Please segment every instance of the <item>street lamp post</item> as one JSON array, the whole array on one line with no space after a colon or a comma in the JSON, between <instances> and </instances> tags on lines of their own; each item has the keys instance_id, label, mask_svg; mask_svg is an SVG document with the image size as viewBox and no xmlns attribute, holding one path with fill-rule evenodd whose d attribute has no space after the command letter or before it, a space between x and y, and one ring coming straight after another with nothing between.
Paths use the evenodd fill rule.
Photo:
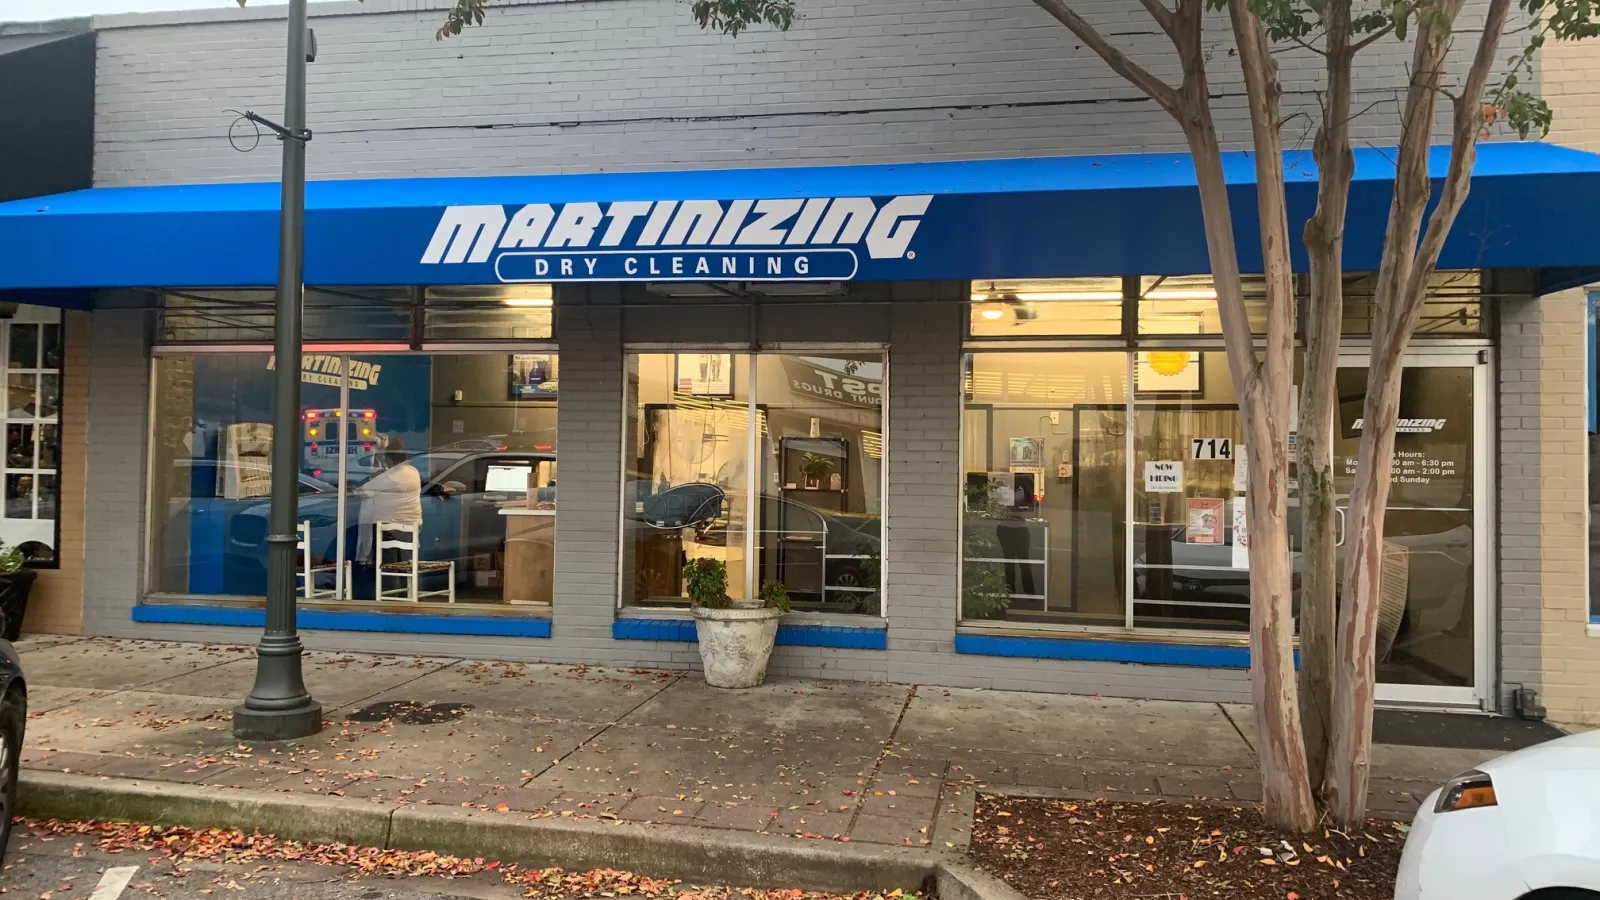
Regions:
<instances>
[{"instance_id":1,"label":"street lamp post","mask_svg":"<svg viewBox=\"0 0 1600 900\"><path fill-rule=\"evenodd\" d=\"M296 628L297 495L298 491L303 278L305 145L311 137L304 124L307 51L307 0L289 0L286 90L283 125L275 128L283 144L280 244L275 323L275 403L271 466L271 486L265 629L258 646L257 673L251 691L233 713L233 734L240 739L289 740L308 736L321 730L323 708L308 693L302 676L302 647Z\"/></svg>"}]
</instances>

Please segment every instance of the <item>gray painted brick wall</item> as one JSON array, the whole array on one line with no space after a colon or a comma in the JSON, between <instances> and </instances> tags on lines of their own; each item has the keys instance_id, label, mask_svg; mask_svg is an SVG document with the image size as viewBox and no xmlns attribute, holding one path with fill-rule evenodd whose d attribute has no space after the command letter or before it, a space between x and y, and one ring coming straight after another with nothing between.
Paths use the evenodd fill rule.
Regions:
<instances>
[{"instance_id":1,"label":"gray painted brick wall","mask_svg":"<svg viewBox=\"0 0 1600 900\"><path fill-rule=\"evenodd\" d=\"M1543 380L1540 345L1545 340L1542 304L1549 301L1534 298L1508 299L1499 301L1498 394L1498 495L1499 651L1501 682L1497 689L1502 709L1510 709L1510 686L1521 685L1538 691L1542 683L1541 620L1542 573L1541 552L1543 525L1541 496L1542 462L1541 388Z\"/></svg>"},{"instance_id":2,"label":"gray painted brick wall","mask_svg":"<svg viewBox=\"0 0 1600 900\"><path fill-rule=\"evenodd\" d=\"M682 3L647 0L496 3L485 26L441 43L432 37L444 3L409 0L314 5L320 56L309 72L309 116L316 135L307 159L312 178L405 176L848 163L1185 149L1173 122L1029 0L802 0L802 16L788 34L756 29L734 40L700 31ZM255 153L239 154L229 144L230 109L253 109L273 117L281 109L284 29L281 8L99 17L95 181L110 184L276 179L276 142L264 139ZM1363 52L1356 80L1356 144L1395 144L1398 92L1404 87L1410 45L1386 40ZM1140 8L1123 0L1084 0L1076 5L1134 58L1162 77L1176 77L1174 52ZM1248 146L1247 113L1224 19L1212 17L1212 87L1221 136L1230 148ZM1316 112L1321 59L1302 49L1281 52L1285 116ZM1468 0L1455 62L1464 60L1487 0ZM1289 145L1308 146L1310 127L1290 124Z\"/></svg>"}]
</instances>

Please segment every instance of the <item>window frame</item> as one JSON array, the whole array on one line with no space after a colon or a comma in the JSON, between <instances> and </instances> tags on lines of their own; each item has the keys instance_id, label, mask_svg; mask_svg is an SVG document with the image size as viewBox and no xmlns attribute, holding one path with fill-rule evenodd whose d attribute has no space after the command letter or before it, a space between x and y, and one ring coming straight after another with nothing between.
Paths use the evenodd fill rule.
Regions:
<instances>
[{"instance_id":1,"label":"window frame","mask_svg":"<svg viewBox=\"0 0 1600 900\"><path fill-rule=\"evenodd\" d=\"M0 350L0 363L7 376L7 395L5 407L0 413L0 433L8 436L9 426L15 424L33 427L33 466L14 469L9 465L9 458L0 457L0 474L9 475L15 472L33 476L32 490L33 515L25 519L17 518L11 521L41 521L42 494L41 479L47 475L54 477L54 513L51 543L51 558L47 560L27 559L26 566L33 569L56 570L61 568L62 503L61 482L68 449L63 429L63 416L67 395L67 363L66 316L62 311L47 307L26 306L19 309L51 311L55 321L7 319L0 331L0 339L4 345ZM56 375L56 407L54 416L12 419L10 415L9 378L13 374L32 374L35 380L36 411L44 396L43 379L45 375ZM11 369L12 329L20 325L38 328L39 339L35 348L35 365ZM43 431L47 426L56 428L57 458L53 467L46 468L39 463L43 445ZM44 365L47 347L43 339L47 327L55 327L58 341L58 365L52 368ZM6 480L0 477L0 487Z\"/></svg>"},{"instance_id":2,"label":"window frame","mask_svg":"<svg viewBox=\"0 0 1600 900\"><path fill-rule=\"evenodd\" d=\"M630 436L628 426L631 409L636 414L657 404L642 404L637 396L630 397L630 360L635 356L717 352L747 357L744 375L751 387L745 402L753 425L766 409L757 393L759 357L830 354L879 354L883 368L879 407L881 455L879 478L879 559L878 586L879 608L876 614L821 611L797 611L786 614L786 619L860 625L867 621L887 621L890 602L887 560L890 542L890 421L891 352L889 342L767 342L757 345L721 342L686 344L655 342L628 342L621 349L618 377L621 397L619 431L618 506L616 526L617 574L614 590L614 612L619 617L636 615L677 616L687 614L688 606L653 607L626 603L623 584L634 574L626 570L629 506L637 500L629 496ZM751 462L760 459L761 438L757 428L749 427L746 449L746 496L758 498L761 468ZM757 572L758 514L747 510L745 528L747 580Z\"/></svg>"}]
</instances>

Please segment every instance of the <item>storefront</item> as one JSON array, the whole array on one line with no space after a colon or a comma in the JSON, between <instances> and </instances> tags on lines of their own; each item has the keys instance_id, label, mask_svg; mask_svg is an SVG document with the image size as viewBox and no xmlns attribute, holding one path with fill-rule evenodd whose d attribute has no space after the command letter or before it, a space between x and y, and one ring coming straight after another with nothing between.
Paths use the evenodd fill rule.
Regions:
<instances>
[{"instance_id":1,"label":"storefront","mask_svg":"<svg viewBox=\"0 0 1600 900\"><path fill-rule=\"evenodd\" d=\"M0 370L5 371L5 398L0 403L0 432L5 436L0 468L4 507L0 515L0 545L21 551L28 566L39 571L23 626L32 631L76 632L81 626L84 428L87 316L18 299L0 303ZM0 119L8 139L0 140L0 201L87 188L92 184L95 37L84 20L0 26Z\"/></svg>"},{"instance_id":2,"label":"storefront","mask_svg":"<svg viewBox=\"0 0 1600 900\"><path fill-rule=\"evenodd\" d=\"M309 195L306 324L300 417L301 623L312 646L654 666L694 664L681 567L696 557L725 560L738 594L775 580L796 600L773 665L788 674L1221 700L1247 696L1248 555L1242 435L1194 201L1180 156L1130 156L888 166L470 179L313 182ZM271 407L270 294L276 219L272 184L99 189L0 207L4 297L92 308L85 630L123 636L248 640L262 620ZM1406 366L1380 625L1381 695L1386 701L1506 709L1521 678L1505 624L1523 595L1507 526L1523 514L1502 488L1521 478L1500 456L1528 413L1521 372L1534 331L1520 323L1599 258L1588 244L1534 230L1543 216L1595 230L1600 160L1547 145L1489 145L1464 220L1504 223L1494 240L1464 229L1448 246ZM1338 478L1347 485L1360 432L1371 281L1351 275L1339 385ZM1362 154L1356 210L1386 207L1382 153ZM1383 219L1351 220L1352 269L1374 265ZM29 365L11 377L50 377L44 331ZM1290 201L1303 216L1313 185L1297 180ZM51 425L42 406L26 426L43 442ZM40 454L26 473L47 484Z\"/></svg>"}]
</instances>

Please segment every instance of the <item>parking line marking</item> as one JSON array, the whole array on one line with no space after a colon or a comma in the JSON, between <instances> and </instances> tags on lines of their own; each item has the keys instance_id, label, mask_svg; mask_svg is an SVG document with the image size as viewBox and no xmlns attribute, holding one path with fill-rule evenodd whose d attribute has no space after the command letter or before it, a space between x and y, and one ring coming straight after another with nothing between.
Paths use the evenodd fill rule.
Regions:
<instances>
[{"instance_id":1,"label":"parking line marking","mask_svg":"<svg viewBox=\"0 0 1600 900\"><path fill-rule=\"evenodd\" d=\"M137 871L139 866L122 866L107 869L99 882L90 894L88 900L116 900L124 891Z\"/></svg>"}]
</instances>

